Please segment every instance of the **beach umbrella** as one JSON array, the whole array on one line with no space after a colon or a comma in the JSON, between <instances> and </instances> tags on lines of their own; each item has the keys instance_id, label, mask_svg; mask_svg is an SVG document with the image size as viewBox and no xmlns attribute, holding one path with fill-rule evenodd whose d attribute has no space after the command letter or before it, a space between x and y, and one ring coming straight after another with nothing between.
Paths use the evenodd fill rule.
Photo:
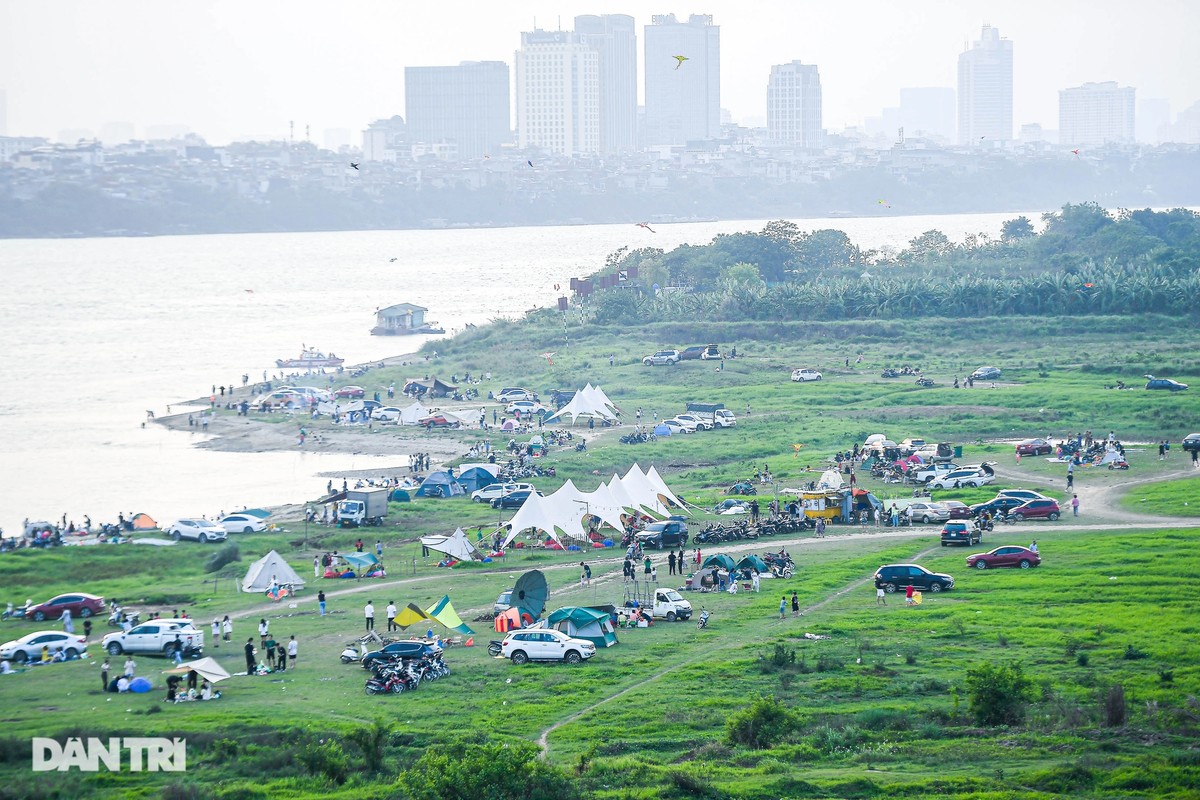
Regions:
<instances>
[{"instance_id":1,"label":"beach umbrella","mask_svg":"<svg viewBox=\"0 0 1200 800\"><path fill-rule=\"evenodd\" d=\"M531 615L535 620L540 619L545 607L549 592L547 580L542 572L537 570L533 570L523 574L516 582L512 595L514 603L522 611Z\"/></svg>"}]
</instances>

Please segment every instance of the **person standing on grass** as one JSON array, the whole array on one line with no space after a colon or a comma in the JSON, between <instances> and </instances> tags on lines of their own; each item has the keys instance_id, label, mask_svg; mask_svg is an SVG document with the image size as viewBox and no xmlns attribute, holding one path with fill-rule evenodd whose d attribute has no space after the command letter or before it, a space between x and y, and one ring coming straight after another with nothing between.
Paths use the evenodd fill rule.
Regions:
<instances>
[{"instance_id":1,"label":"person standing on grass","mask_svg":"<svg viewBox=\"0 0 1200 800\"><path fill-rule=\"evenodd\" d=\"M374 618L375 610L372 601L368 600L364 608L365 628L368 632L374 630Z\"/></svg>"},{"instance_id":2,"label":"person standing on grass","mask_svg":"<svg viewBox=\"0 0 1200 800\"><path fill-rule=\"evenodd\" d=\"M298 643L297 643L294 635L291 635L287 647L287 654L291 661L293 670L295 669L298 652Z\"/></svg>"},{"instance_id":3,"label":"person standing on grass","mask_svg":"<svg viewBox=\"0 0 1200 800\"><path fill-rule=\"evenodd\" d=\"M1073 494L1071 504L1074 516L1077 517L1079 516L1079 508L1080 502L1077 494Z\"/></svg>"},{"instance_id":4,"label":"person standing on grass","mask_svg":"<svg viewBox=\"0 0 1200 800\"><path fill-rule=\"evenodd\" d=\"M260 622L258 630L260 638L260 647L264 647L269 633L269 625L265 618L260 618Z\"/></svg>"},{"instance_id":5,"label":"person standing on grass","mask_svg":"<svg viewBox=\"0 0 1200 800\"><path fill-rule=\"evenodd\" d=\"M760 576L758 570L754 570L752 574L752 588L755 593L758 593L760 590Z\"/></svg>"},{"instance_id":6,"label":"person standing on grass","mask_svg":"<svg viewBox=\"0 0 1200 800\"><path fill-rule=\"evenodd\" d=\"M882 605L886 606L886 593L884 587L878 586L876 594L876 602L877 606Z\"/></svg>"},{"instance_id":7,"label":"person standing on grass","mask_svg":"<svg viewBox=\"0 0 1200 800\"><path fill-rule=\"evenodd\" d=\"M668 561L669 571L669 575L675 575L676 562L675 551L670 551Z\"/></svg>"},{"instance_id":8,"label":"person standing on grass","mask_svg":"<svg viewBox=\"0 0 1200 800\"><path fill-rule=\"evenodd\" d=\"M791 596L791 605L793 617L798 618L800 614L799 602L797 593L794 589Z\"/></svg>"},{"instance_id":9,"label":"person standing on grass","mask_svg":"<svg viewBox=\"0 0 1200 800\"><path fill-rule=\"evenodd\" d=\"M130 654L124 664L123 676L131 680L134 676L136 668L136 663Z\"/></svg>"},{"instance_id":10,"label":"person standing on grass","mask_svg":"<svg viewBox=\"0 0 1200 800\"><path fill-rule=\"evenodd\" d=\"M222 624L223 639L230 642L233 629L232 623L229 616L225 614Z\"/></svg>"},{"instance_id":11,"label":"person standing on grass","mask_svg":"<svg viewBox=\"0 0 1200 800\"><path fill-rule=\"evenodd\" d=\"M785 617L787 608L787 598L784 594L781 598L779 609L779 617L782 621Z\"/></svg>"},{"instance_id":12,"label":"person standing on grass","mask_svg":"<svg viewBox=\"0 0 1200 800\"><path fill-rule=\"evenodd\" d=\"M106 657L100 667L102 679L102 691L108 691L109 683L109 673L111 665L108 659Z\"/></svg>"},{"instance_id":13,"label":"person standing on grass","mask_svg":"<svg viewBox=\"0 0 1200 800\"><path fill-rule=\"evenodd\" d=\"M286 671L287 667L287 662L288 656L285 647L283 643L278 643L276 647L276 656L279 666L279 671L282 672Z\"/></svg>"},{"instance_id":14,"label":"person standing on grass","mask_svg":"<svg viewBox=\"0 0 1200 800\"><path fill-rule=\"evenodd\" d=\"M276 665L276 651L277 643L273 636L269 635L264 646L266 657L268 667L274 670Z\"/></svg>"},{"instance_id":15,"label":"person standing on grass","mask_svg":"<svg viewBox=\"0 0 1200 800\"><path fill-rule=\"evenodd\" d=\"M906 589L906 605L910 606L914 605L914 586L910 583Z\"/></svg>"},{"instance_id":16,"label":"person standing on grass","mask_svg":"<svg viewBox=\"0 0 1200 800\"><path fill-rule=\"evenodd\" d=\"M395 618L397 614L397 608L393 600L389 602L385 610L387 621L387 631L391 632L394 630L398 630L398 626L395 623Z\"/></svg>"},{"instance_id":17,"label":"person standing on grass","mask_svg":"<svg viewBox=\"0 0 1200 800\"><path fill-rule=\"evenodd\" d=\"M1200 467L1200 448L1191 450L1191 458L1194 469Z\"/></svg>"},{"instance_id":18,"label":"person standing on grass","mask_svg":"<svg viewBox=\"0 0 1200 800\"><path fill-rule=\"evenodd\" d=\"M326 616L326 598L325 594L322 589L318 594L318 601L320 612L320 616Z\"/></svg>"},{"instance_id":19,"label":"person standing on grass","mask_svg":"<svg viewBox=\"0 0 1200 800\"><path fill-rule=\"evenodd\" d=\"M649 555L646 555L644 561L644 579L649 581L652 568L652 561Z\"/></svg>"},{"instance_id":20,"label":"person standing on grass","mask_svg":"<svg viewBox=\"0 0 1200 800\"><path fill-rule=\"evenodd\" d=\"M215 616L211 626L211 635L214 648L219 648L220 634L221 623Z\"/></svg>"},{"instance_id":21,"label":"person standing on grass","mask_svg":"<svg viewBox=\"0 0 1200 800\"><path fill-rule=\"evenodd\" d=\"M254 675L256 672L255 650L252 637L248 638L244 648L247 670L247 675Z\"/></svg>"}]
</instances>

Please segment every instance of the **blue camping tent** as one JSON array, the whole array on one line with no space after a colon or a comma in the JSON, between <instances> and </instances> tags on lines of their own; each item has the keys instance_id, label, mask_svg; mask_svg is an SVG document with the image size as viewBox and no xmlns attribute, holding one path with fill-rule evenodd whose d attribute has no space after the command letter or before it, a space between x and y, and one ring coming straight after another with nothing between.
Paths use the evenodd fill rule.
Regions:
<instances>
[{"instance_id":1,"label":"blue camping tent","mask_svg":"<svg viewBox=\"0 0 1200 800\"><path fill-rule=\"evenodd\" d=\"M660 423L654 428L653 432L656 436L663 437L672 435L671 428L664 424Z\"/></svg>"},{"instance_id":2,"label":"blue camping tent","mask_svg":"<svg viewBox=\"0 0 1200 800\"><path fill-rule=\"evenodd\" d=\"M473 467L466 470L456 479L463 488L465 492L472 492L497 482L495 475L490 471L483 467Z\"/></svg>"},{"instance_id":3,"label":"blue camping tent","mask_svg":"<svg viewBox=\"0 0 1200 800\"><path fill-rule=\"evenodd\" d=\"M462 485L446 471L437 471L430 474L415 493L419 497L448 497L465 494Z\"/></svg>"}]
</instances>

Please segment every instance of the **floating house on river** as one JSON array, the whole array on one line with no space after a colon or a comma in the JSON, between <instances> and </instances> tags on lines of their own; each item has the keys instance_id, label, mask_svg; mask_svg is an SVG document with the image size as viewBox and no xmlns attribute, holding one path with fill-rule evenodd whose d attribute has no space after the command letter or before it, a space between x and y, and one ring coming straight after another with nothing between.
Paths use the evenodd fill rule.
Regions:
<instances>
[{"instance_id":1,"label":"floating house on river","mask_svg":"<svg viewBox=\"0 0 1200 800\"><path fill-rule=\"evenodd\" d=\"M409 303L402 303L377 310L376 325L370 332L374 335L404 335L427 334L441 334L445 333L444 329L438 326L436 322L427 322L424 315L429 309Z\"/></svg>"}]
</instances>

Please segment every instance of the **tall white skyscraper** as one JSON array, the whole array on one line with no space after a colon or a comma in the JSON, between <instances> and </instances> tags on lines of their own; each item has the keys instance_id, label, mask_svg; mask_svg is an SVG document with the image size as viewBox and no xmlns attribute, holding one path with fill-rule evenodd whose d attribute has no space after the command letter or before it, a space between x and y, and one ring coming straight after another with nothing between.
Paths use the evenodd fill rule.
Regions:
<instances>
[{"instance_id":1,"label":"tall white skyscraper","mask_svg":"<svg viewBox=\"0 0 1200 800\"><path fill-rule=\"evenodd\" d=\"M1013 137L1013 57L1012 42L1001 38L998 29L984 24L979 40L958 57L958 136L960 144L973 144L983 139L1006 141Z\"/></svg>"},{"instance_id":2,"label":"tall white skyscraper","mask_svg":"<svg viewBox=\"0 0 1200 800\"><path fill-rule=\"evenodd\" d=\"M720 136L720 27L713 24L711 15L691 15L686 23L679 22L673 14L652 16L652 24L645 27L645 79L644 142L649 145L680 145L690 141L714 139Z\"/></svg>"},{"instance_id":3,"label":"tall white skyscraper","mask_svg":"<svg viewBox=\"0 0 1200 800\"><path fill-rule=\"evenodd\" d=\"M630 151L636 147L637 118L637 48L635 22L633 17L626 15L584 15L575 17L575 31L581 41L598 51L600 119L600 151L607 153Z\"/></svg>"},{"instance_id":4,"label":"tall white skyscraper","mask_svg":"<svg viewBox=\"0 0 1200 800\"><path fill-rule=\"evenodd\" d=\"M1110 143L1130 143L1134 142L1136 90L1132 87L1119 87L1115 81L1087 84L1059 91L1059 140L1062 145L1095 146Z\"/></svg>"},{"instance_id":5,"label":"tall white skyscraper","mask_svg":"<svg viewBox=\"0 0 1200 800\"><path fill-rule=\"evenodd\" d=\"M456 143L458 158L476 159L497 149L500 145L511 141L509 101L509 67L504 62L464 62L455 66L407 67L405 71L405 98L408 135L412 142L428 144L451 142Z\"/></svg>"},{"instance_id":6,"label":"tall white skyscraper","mask_svg":"<svg viewBox=\"0 0 1200 800\"><path fill-rule=\"evenodd\" d=\"M539 147L560 155L594 154L600 152L600 92L599 51L580 40L575 32L537 30L522 33L522 46L515 57L515 88L518 143L521 148Z\"/></svg>"},{"instance_id":7,"label":"tall white skyscraper","mask_svg":"<svg viewBox=\"0 0 1200 800\"><path fill-rule=\"evenodd\" d=\"M817 148L823 143L821 83L817 66L802 64L799 60L772 67L767 90L767 135L770 143L780 145L795 145L805 148Z\"/></svg>"}]
</instances>

